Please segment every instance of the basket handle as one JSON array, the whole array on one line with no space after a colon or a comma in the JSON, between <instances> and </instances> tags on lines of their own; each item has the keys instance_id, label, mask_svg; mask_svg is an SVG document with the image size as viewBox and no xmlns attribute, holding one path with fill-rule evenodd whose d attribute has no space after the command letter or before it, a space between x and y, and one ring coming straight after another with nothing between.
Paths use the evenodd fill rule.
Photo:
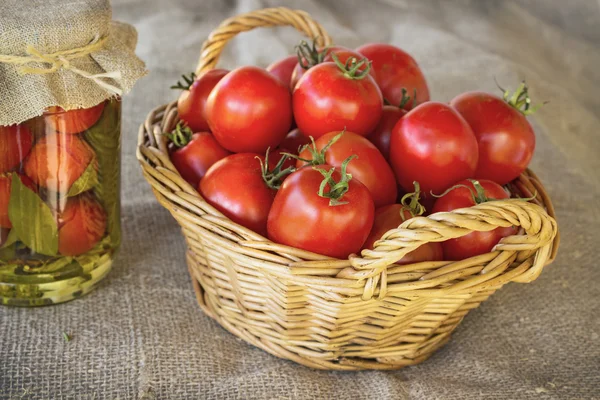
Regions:
<instances>
[{"instance_id":1,"label":"basket handle","mask_svg":"<svg viewBox=\"0 0 600 400\"><path fill-rule=\"evenodd\" d=\"M282 7L276 8L268 8L254 11L236 16L225 20L212 32L203 44L200 57L196 71L196 75L199 75L206 71L214 68L218 61L224 46L234 37L239 33L262 27L289 26L293 27L307 36L312 39L316 39L318 45L324 46L332 44L331 38L322 26L318 23L306 12L299 10L294 10Z\"/></svg>"}]
</instances>

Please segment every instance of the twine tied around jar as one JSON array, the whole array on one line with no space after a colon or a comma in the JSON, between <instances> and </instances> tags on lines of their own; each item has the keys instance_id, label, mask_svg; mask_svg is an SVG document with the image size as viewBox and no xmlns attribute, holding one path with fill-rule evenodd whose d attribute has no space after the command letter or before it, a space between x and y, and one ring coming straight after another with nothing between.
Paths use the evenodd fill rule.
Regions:
<instances>
[{"instance_id":1,"label":"twine tied around jar","mask_svg":"<svg viewBox=\"0 0 600 400\"><path fill-rule=\"evenodd\" d=\"M29 44L26 48L27 56L0 55L0 63L4 63L18 65L22 66L18 68L19 74L49 74L62 69L68 70L87 79L94 81L97 85L103 88L111 94L122 95L123 91L122 89L108 82L107 79L121 79L121 71L108 72L97 74L92 74L77 68L71 64L71 60L86 56L103 48L108 38L107 36L101 38L97 36L87 45L82 47L45 54L42 53ZM50 64L49 68L38 68L27 66L32 63L37 63Z\"/></svg>"}]
</instances>

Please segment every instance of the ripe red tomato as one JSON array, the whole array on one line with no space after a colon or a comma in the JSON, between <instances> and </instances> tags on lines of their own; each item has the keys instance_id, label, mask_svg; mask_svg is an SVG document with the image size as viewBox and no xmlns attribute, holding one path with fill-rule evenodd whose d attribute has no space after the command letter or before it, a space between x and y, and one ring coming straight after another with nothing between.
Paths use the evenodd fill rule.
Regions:
<instances>
[{"instance_id":1,"label":"ripe red tomato","mask_svg":"<svg viewBox=\"0 0 600 400\"><path fill-rule=\"evenodd\" d=\"M105 234L107 223L107 215L105 211L98 201L91 195L86 193L81 195L69 198L63 210L59 213L58 217L59 253L65 256L76 256L84 253L92 249L101 239Z\"/></svg>"},{"instance_id":2,"label":"ripe red tomato","mask_svg":"<svg viewBox=\"0 0 600 400\"><path fill-rule=\"evenodd\" d=\"M176 130L168 136L173 144L170 154L171 161L183 178L193 186L197 187L199 182L204 176L209 168L218 161L232 154L223 148L209 132L202 132L194 133L188 128L178 124Z\"/></svg>"},{"instance_id":3,"label":"ripe red tomato","mask_svg":"<svg viewBox=\"0 0 600 400\"><path fill-rule=\"evenodd\" d=\"M267 229L267 218L278 187L283 177L276 177L280 171L273 172L267 179L274 179L270 187L262 176L265 172L263 168L265 157L254 153L241 153L229 156L219 161L212 166L200 182L199 191L206 201L233 221L266 237ZM269 160L268 167L273 168L274 161Z\"/></svg>"},{"instance_id":4,"label":"ripe red tomato","mask_svg":"<svg viewBox=\"0 0 600 400\"><path fill-rule=\"evenodd\" d=\"M44 119L45 123L57 132L67 134L76 134L85 131L94 125L100 118L104 109L105 103L103 102L91 108L83 108L66 111L60 107L49 107L44 114Z\"/></svg>"},{"instance_id":5,"label":"ripe red tomato","mask_svg":"<svg viewBox=\"0 0 600 400\"><path fill-rule=\"evenodd\" d=\"M24 125L12 125L8 126L0 126L0 173L8 172L18 167L29 153L33 145L34 138L29 129Z\"/></svg>"},{"instance_id":6,"label":"ripe red tomato","mask_svg":"<svg viewBox=\"0 0 600 400\"><path fill-rule=\"evenodd\" d=\"M325 164L340 168L345 160L352 155L358 156L346 167L349 173L368 188L376 207L394 203L397 196L397 187L393 171L377 148L365 138L352 132L329 132L315 141L316 149L311 146L306 146L299 155L300 160L295 165L299 168L307 163L301 160L312 160L315 165Z\"/></svg>"},{"instance_id":7,"label":"ripe red tomato","mask_svg":"<svg viewBox=\"0 0 600 400\"><path fill-rule=\"evenodd\" d=\"M75 135L52 134L44 137L35 144L24 164L24 170L27 176L37 185L58 193L67 193L74 182L79 178L94 159L95 155L92 149L86 142Z\"/></svg>"},{"instance_id":8,"label":"ripe red tomato","mask_svg":"<svg viewBox=\"0 0 600 400\"><path fill-rule=\"evenodd\" d=\"M294 69L298 63L298 59L296 55L292 55L274 62L265 69L277 78L283 83L291 89L294 89L291 85L291 79Z\"/></svg>"},{"instance_id":9,"label":"ripe red tomato","mask_svg":"<svg viewBox=\"0 0 600 400\"><path fill-rule=\"evenodd\" d=\"M289 131L292 123L291 95L288 87L266 71L257 67L245 66L232 71L217 84L208 99L206 111L210 128L217 141L225 148L233 152L249 152L264 153L269 147L276 148Z\"/></svg>"},{"instance_id":10,"label":"ripe red tomato","mask_svg":"<svg viewBox=\"0 0 600 400\"><path fill-rule=\"evenodd\" d=\"M229 71L222 69L214 69L204 73L193 81L194 75L190 78L183 76L186 84L180 84L171 88L184 89L178 99L177 106L179 117L195 132L209 131L206 114L206 105L208 97L216 85Z\"/></svg>"},{"instance_id":11,"label":"ripe red tomato","mask_svg":"<svg viewBox=\"0 0 600 400\"><path fill-rule=\"evenodd\" d=\"M432 191L438 194L460 180L473 177L477 165L478 155L478 148L476 139L470 127L457 111L445 104L436 102L427 102L416 107L399 120L392 132L390 148L390 161L396 175L398 183L408 192L412 190L413 181L418 181L423 192L427 194Z\"/></svg>"},{"instance_id":12,"label":"ripe red tomato","mask_svg":"<svg viewBox=\"0 0 600 400\"><path fill-rule=\"evenodd\" d=\"M375 212L375 217L373 227L365 243L363 248L370 249L374 249L374 243L380 239L386 232L399 226L405 221L413 217L409 209L401 204L392 204L378 208ZM402 265L426 261L439 261L443 260L443 254L442 245L438 242L429 242L408 253L395 264Z\"/></svg>"},{"instance_id":13,"label":"ripe red tomato","mask_svg":"<svg viewBox=\"0 0 600 400\"><path fill-rule=\"evenodd\" d=\"M306 166L291 174L283 183L276 196L268 217L268 237L275 242L335 258L345 258L360 250L372 227L374 214L374 205L368 190L362 183L350 177L343 170L324 165L319 167ZM343 187L331 193L331 188L339 182L347 182ZM324 178L321 172L313 168L320 168L324 171L329 171L328 176ZM320 189L325 178L328 182L326 186Z\"/></svg>"},{"instance_id":14,"label":"ripe red tomato","mask_svg":"<svg viewBox=\"0 0 600 400\"><path fill-rule=\"evenodd\" d=\"M398 121L402 116L406 114L406 110L395 106L383 106L383 112L378 124L372 132L365 137L373 143L387 160L389 160L390 150L390 144L391 132Z\"/></svg>"},{"instance_id":15,"label":"ripe red tomato","mask_svg":"<svg viewBox=\"0 0 600 400\"><path fill-rule=\"evenodd\" d=\"M372 78L366 71L351 73L342 65L331 62L325 62L309 69L298 83L293 93L293 106L295 119L298 127L305 136L312 136L316 139L330 132L346 129L359 135L364 136L371 132L376 126L382 114L383 102L380 91Z\"/></svg>"},{"instance_id":16,"label":"ripe red tomato","mask_svg":"<svg viewBox=\"0 0 600 400\"><path fill-rule=\"evenodd\" d=\"M402 88L412 94L416 90L417 95L416 104L420 104L430 100L429 90L424 75L416 62L409 54L398 48L388 44L374 43L361 46L355 50L372 61L372 67L374 71L374 75L385 99L392 104L400 104L403 97ZM408 110L413 108L413 102L409 102L403 107Z\"/></svg>"},{"instance_id":17,"label":"ripe red tomato","mask_svg":"<svg viewBox=\"0 0 600 400\"><path fill-rule=\"evenodd\" d=\"M306 136L301 133L299 129L295 129L288 133L288 134L284 139L279 146L279 150L280 149L289 153L294 154L298 154L300 148L305 145L310 143L310 139Z\"/></svg>"},{"instance_id":18,"label":"ripe red tomato","mask_svg":"<svg viewBox=\"0 0 600 400\"><path fill-rule=\"evenodd\" d=\"M435 202L432 213L451 211L460 208L470 207L494 199L508 199L510 196L502 187L496 183L489 180L463 180L450 189ZM512 235L516 233L517 229L513 227L504 228L500 227L491 231L485 232L473 232L462 237L454 239L450 239L442 243L445 260L460 260L490 252L495 245L504 237Z\"/></svg>"},{"instance_id":19,"label":"ripe red tomato","mask_svg":"<svg viewBox=\"0 0 600 400\"><path fill-rule=\"evenodd\" d=\"M450 103L463 117L471 127L477 139L479 148L479 160L475 176L482 179L488 179L503 185L518 177L527 167L532 158L535 147L535 135L531 126L524 115L516 108L497 96L481 92L468 92L455 97Z\"/></svg>"},{"instance_id":20,"label":"ripe red tomato","mask_svg":"<svg viewBox=\"0 0 600 400\"><path fill-rule=\"evenodd\" d=\"M11 188L12 180L14 176L18 176L23 184L37 193L37 189L33 182L30 179L23 175L14 173L2 173L0 176L0 227L5 228L12 228L12 224L8 217L9 205L11 193Z\"/></svg>"}]
</instances>

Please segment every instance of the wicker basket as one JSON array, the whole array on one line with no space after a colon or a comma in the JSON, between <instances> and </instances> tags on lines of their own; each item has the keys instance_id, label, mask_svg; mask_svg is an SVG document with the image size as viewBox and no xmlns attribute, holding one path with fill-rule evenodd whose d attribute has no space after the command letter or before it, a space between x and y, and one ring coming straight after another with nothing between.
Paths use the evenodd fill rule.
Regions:
<instances>
[{"instance_id":1,"label":"wicker basket","mask_svg":"<svg viewBox=\"0 0 600 400\"><path fill-rule=\"evenodd\" d=\"M196 190L182 179L170 161L163 132L171 131L178 120L175 102L153 110L140 128L137 155L145 176L160 203L168 209L181 226L188 246L187 260L198 302L203 310L233 334L270 353L313 368L337 370L395 369L421 362L448 341L451 333L467 313L508 282L530 282L538 277L545 265L554 259L558 245L558 234L552 205L540 181L531 171L527 171L510 185L515 196L528 197L537 192L535 199L529 202L518 200L494 201L469 208L412 219L385 234L372 251L364 250L361 255L339 260L277 244L229 220L202 199ZM274 7L227 19L212 33L204 44L197 72L201 73L214 67L225 44L238 33L260 27L291 26L310 37L320 39L324 45L332 42L325 30L305 12ZM426 262L400 266L393 263L423 243L459 237L474 231L485 231L513 225L521 226L520 234L503 239L493 252L457 262Z\"/></svg>"}]
</instances>

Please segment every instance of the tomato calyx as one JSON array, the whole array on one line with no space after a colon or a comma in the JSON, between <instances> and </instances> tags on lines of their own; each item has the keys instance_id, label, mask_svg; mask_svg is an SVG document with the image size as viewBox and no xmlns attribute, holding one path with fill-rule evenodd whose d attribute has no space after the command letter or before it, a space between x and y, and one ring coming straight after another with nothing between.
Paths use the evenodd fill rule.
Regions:
<instances>
[{"instance_id":1,"label":"tomato calyx","mask_svg":"<svg viewBox=\"0 0 600 400\"><path fill-rule=\"evenodd\" d=\"M433 197L439 198L444 196L453 190L460 188L466 188L470 193L472 197L473 201L475 205L496 200L488 198L485 194L485 190L478 180L472 179L468 179L472 184L475 189L475 191L467 185L462 184L458 184L448 188L445 192L440 195L435 195L432 191L431 193Z\"/></svg>"},{"instance_id":2,"label":"tomato calyx","mask_svg":"<svg viewBox=\"0 0 600 400\"><path fill-rule=\"evenodd\" d=\"M342 162L340 170L341 171L340 176L341 175L339 182L335 182L333 175L336 169L332 167L328 170L315 166L311 167L322 174L324 178L319 188L318 195L321 197L329 199L329 206L337 206L346 204L349 202L340 201L349 189L349 183L352 178L351 174L347 173L347 166L353 159L358 157L355 155L351 155ZM329 186L329 191L325 193L325 189Z\"/></svg>"},{"instance_id":3,"label":"tomato calyx","mask_svg":"<svg viewBox=\"0 0 600 400\"><path fill-rule=\"evenodd\" d=\"M260 163L262 175L263 180L268 187L277 191L281 186L285 177L290 174L296 170L294 167L290 167L282 169L284 164L290 157L290 155L286 153L282 153L283 155L278 162L275 167L271 170L269 168L269 158L270 148L268 148L266 152L264 162L260 157L256 157Z\"/></svg>"},{"instance_id":4,"label":"tomato calyx","mask_svg":"<svg viewBox=\"0 0 600 400\"><path fill-rule=\"evenodd\" d=\"M190 141L192 140L193 134L192 130L181 121L176 125L176 128L170 133L166 133L165 135L173 144L177 148L182 148L189 144Z\"/></svg>"},{"instance_id":5,"label":"tomato calyx","mask_svg":"<svg viewBox=\"0 0 600 400\"><path fill-rule=\"evenodd\" d=\"M332 52L331 55L332 58L336 64L347 78L355 80L359 80L364 78L369 74L371 67L371 61L365 58L359 60L354 57L348 58L345 64L340 61L336 54Z\"/></svg>"},{"instance_id":6,"label":"tomato calyx","mask_svg":"<svg viewBox=\"0 0 600 400\"><path fill-rule=\"evenodd\" d=\"M326 153L330 147L338 141L342 137L345 132L345 129L332 138L320 151L318 150L314 139L312 136L310 137L311 143L303 146L298 150L300 155L304 150L308 150L310 152L311 158L309 159L302 158L296 155L284 153L290 157L307 163L311 165L316 166L320 165L327 164L326 159Z\"/></svg>"},{"instance_id":7,"label":"tomato calyx","mask_svg":"<svg viewBox=\"0 0 600 400\"><path fill-rule=\"evenodd\" d=\"M420 198L420 187L419 182L415 181L413 182L414 188L414 192L405 194L401 199L400 204L402 205L402 209L400 213L402 220L405 221L406 219L404 214L404 210L408 211L412 217L421 216L425 211L425 207L419 202Z\"/></svg>"},{"instance_id":8,"label":"tomato calyx","mask_svg":"<svg viewBox=\"0 0 600 400\"><path fill-rule=\"evenodd\" d=\"M177 81L176 85L173 85L169 88L173 89L182 90L190 90L191 85L193 84L196 79L196 75L193 71L188 75L182 74L183 84L181 81Z\"/></svg>"},{"instance_id":9,"label":"tomato calyx","mask_svg":"<svg viewBox=\"0 0 600 400\"><path fill-rule=\"evenodd\" d=\"M547 101L532 107L531 100L528 91L528 87L523 80L516 90L511 94L510 90L506 90L500 86L497 81L496 83L498 87L503 93L503 99L511 106L521 113L526 116L530 115L534 113L538 110L544 105L548 103Z\"/></svg>"},{"instance_id":10,"label":"tomato calyx","mask_svg":"<svg viewBox=\"0 0 600 400\"><path fill-rule=\"evenodd\" d=\"M295 46L299 64L305 71L316 65L322 63L327 53L329 46L327 46L321 49L317 48L317 38L315 38L312 43L312 45L308 44L305 40L302 40L299 45Z\"/></svg>"}]
</instances>

